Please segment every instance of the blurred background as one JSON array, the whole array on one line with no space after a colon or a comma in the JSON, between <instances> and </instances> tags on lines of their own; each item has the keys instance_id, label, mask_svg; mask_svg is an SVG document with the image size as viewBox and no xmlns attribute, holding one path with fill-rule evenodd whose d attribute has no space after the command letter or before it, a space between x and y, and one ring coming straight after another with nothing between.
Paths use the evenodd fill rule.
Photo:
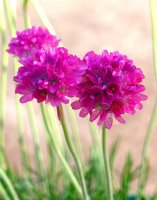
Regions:
<instances>
[{"instance_id":1,"label":"blurred background","mask_svg":"<svg viewBox=\"0 0 157 200\"><path fill-rule=\"evenodd\" d=\"M144 138L157 93L155 82L154 70L152 63L151 24L149 10L149 2L146 0L96 0L40 0L41 5L47 14L55 30L58 37L61 38L63 45L73 54L83 57L86 52L92 50L99 54L104 49L111 51L117 50L134 60L135 64L141 68L145 75L144 83L146 87L146 93L149 98L143 105L145 106L141 112L137 111L136 116L125 116L127 123L123 125L116 122L109 132L109 146L115 141L117 137L121 137L121 142L116 163L117 174L121 169L125 156L128 151L131 151L134 157L135 165L140 164L142 146ZM6 137L6 149L9 160L17 170L21 170L21 160L16 132L15 110L14 101L14 86L10 75L8 86L7 110ZM149 183L146 191L151 194L157 186L157 158L156 154L157 150L157 141L156 126L151 142L149 150L150 166L151 167L150 174ZM77 119L79 123L79 129L82 147L86 159L89 154L89 149L91 142L91 138L89 134L88 123L83 119L79 118L77 113ZM28 124L27 118L25 118L25 135L27 143L27 147L33 166L34 154L32 144L32 139ZM40 139L45 161L46 161L47 150L45 140L43 125L37 113L36 117L39 122L38 125L40 128ZM33 7L29 6L29 13L31 17L32 25L42 25L40 20L34 13ZM19 7L18 13L17 30L23 30L24 28L21 19L22 12ZM137 186L135 182L132 189L135 190ZM10 66L9 68L10 72L12 70ZM101 133L99 133L99 137L101 138Z\"/></svg>"}]
</instances>

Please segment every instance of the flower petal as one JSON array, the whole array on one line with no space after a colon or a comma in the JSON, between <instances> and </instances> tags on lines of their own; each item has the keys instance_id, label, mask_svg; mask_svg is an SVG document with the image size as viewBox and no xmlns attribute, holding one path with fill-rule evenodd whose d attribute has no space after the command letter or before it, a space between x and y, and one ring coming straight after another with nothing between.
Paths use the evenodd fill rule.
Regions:
<instances>
[{"instance_id":1,"label":"flower petal","mask_svg":"<svg viewBox=\"0 0 157 200\"><path fill-rule=\"evenodd\" d=\"M29 101L33 100L33 97L34 99L32 92L31 94L27 94L21 97L20 100L21 103L25 103Z\"/></svg>"},{"instance_id":2,"label":"flower petal","mask_svg":"<svg viewBox=\"0 0 157 200\"><path fill-rule=\"evenodd\" d=\"M77 101L76 101L72 103L71 102L72 109L76 110L81 108L81 105L78 99Z\"/></svg>"},{"instance_id":3,"label":"flower petal","mask_svg":"<svg viewBox=\"0 0 157 200\"><path fill-rule=\"evenodd\" d=\"M97 110L96 108L93 112L92 110L92 114L90 116L90 122L92 122L99 116L101 111L99 107Z\"/></svg>"},{"instance_id":4,"label":"flower petal","mask_svg":"<svg viewBox=\"0 0 157 200\"><path fill-rule=\"evenodd\" d=\"M117 117L116 116L116 120L123 124L126 122L121 116Z\"/></svg>"},{"instance_id":5,"label":"flower petal","mask_svg":"<svg viewBox=\"0 0 157 200\"><path fill-rule=\"evenodd\" d=\"M86 108L82 108L79 115L81 116L79 117L83 117L83 118L87 116L88 114L88 110Z\"/></svg>"},{"instance_id":6,"label":"flower petal","mask_svg":"<svg viewBox=\"0 0 157 200\"><path fill-rule=\"evenodd\" d=\"M113 123L113 119L112 114L109 113L106 118L104 122L104 126L109 129L110 129Z\"/></svg>"}]
</instances>

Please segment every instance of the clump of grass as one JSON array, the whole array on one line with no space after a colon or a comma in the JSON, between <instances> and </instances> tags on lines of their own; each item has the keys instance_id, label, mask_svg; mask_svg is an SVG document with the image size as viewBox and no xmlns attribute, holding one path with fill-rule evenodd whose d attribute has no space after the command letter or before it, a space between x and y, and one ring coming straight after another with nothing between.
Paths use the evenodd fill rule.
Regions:
<instances>
[{"instance_id":1,"label":"clump of grass","mask_svg":"<svg viewBox=\"0 0 157 200\"><path fill-rule=\"evenodd\" d=\"M52 199L57 200L61 199L68 200L81 200L80 196L72 181L66 177L65 178L64 170L60 168L58 169L57 173L52 174L52 172L47 169L47 173L48 175L43 178L39 173L31 169L29 171L30 177L23 177L10 168L0 173L0 190L1 188L0 198L1 200L6 199L4 193L5 192L10 199L31 200L29 199L36 200L41 200L46 199L50 200ZM105 185L104 181L104 177L101 172L98 164L99 158L97 154L91 148L89 160L85 163L84 169L84 173L87 185L88 191L90 195L91 200L101 200L108 199L104 192ZM121 172L119 172L120 174L119 186L114 191L114 200L135 200L137 195L129 195L129 191L131 186L134 181L138 179L139 167L135 166L131 153L129 152L126 156ZM145 194L143 194L140 200L156 200L157 194L154 194L151 198ZM49 196L42 186L46 184L49 190ZM114 169L111 173L118 178L116 174L116 169L114 165ZM73 172L77 175L77 169L73 168ZM114 144L110 152L112 152L115 147ZM2 192L2 188L5 191ZM7 183L9 179L9 184Z\"/></svg>"}]
</instances>

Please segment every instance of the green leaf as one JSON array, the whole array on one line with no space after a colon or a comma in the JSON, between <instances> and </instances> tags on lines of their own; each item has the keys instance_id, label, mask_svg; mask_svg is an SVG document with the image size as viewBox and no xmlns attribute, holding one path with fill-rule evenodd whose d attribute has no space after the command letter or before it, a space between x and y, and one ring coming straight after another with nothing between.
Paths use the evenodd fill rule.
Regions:
<instances>
[{"instance_id":1,"label":"green leaf","mask_svg":"<svg viewBox=\"0 0 157 200\"><path fill-rule=\"evenodd\" d=\"M110 151L109 159L111 172L113 172L113 169L116 158L118 151L120 145L121 139L120 140L119 136L113 144Z\"/></svg>"},{"instance_id":2,"label":"green leaf","mask_svg":"<svg viewBox=\"0 0 157 200\"><path fill-rule=\"evenodd\" d=\"M142 179L142 188L144 189L148 181L150 169L149 158L147 157L145 157L144 162L144 167Z\"/></svg>"},{"instance_id":3,"label":"green leaf","mask_svg":"<svg viewBox=\"0 0 157 200\"><path fill-rule=\"evenodd\" d=\"M130 185L133 178L133 162L132 155L129 153L131 152L129 152L126 157L126 159L122 170L121 179L121 183L120 196L120 200L126 200L128 199L128 195L127 197L129 191Z\"/></svg>"}]
</instances>

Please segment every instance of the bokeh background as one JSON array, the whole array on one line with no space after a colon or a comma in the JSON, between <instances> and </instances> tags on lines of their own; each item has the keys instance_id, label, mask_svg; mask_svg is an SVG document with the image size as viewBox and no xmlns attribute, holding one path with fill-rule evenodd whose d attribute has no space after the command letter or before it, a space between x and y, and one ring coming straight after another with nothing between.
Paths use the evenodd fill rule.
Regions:
<instances>
[{"instance_id":1,"label":"bokeh background","mask_svg":"<svg viewBox=\"0 0 157 200\"><path fill-rule=\"evenodd\" d=\"M149 98L144 104L144 107L142 111L137 111L136 116L125 116L127 122L124 126L116 122L109 132L109 146L115 141L117 137L121 137L121 143L116 163L117 174L121 169L127 152L131 151L134 157L135 167L140 163L141 153L144 138L157 93L152 58L151 24L149 10L149 1L145 0L96 0L40 0L41 4L48 16L59 38L61 38L63 45L73 54L83 57L87 51L93 50L97 53L100 53L104 49L111 51L117 50L126 55L133 60L137 66L141 67L145 75L144 83L146 87L146 93ZM10 75L8 86L7 110L6 139L6 150L10 161L17 170L21 170L21 160L16 132L16 128L14 96L14 86L12 82L12 78ZM149 182L147 189L147 193L152 193L157 186L157 141L156 126L151 142L149 150L150 168L151 166ZM86 120L79 118L77 113L77 118L79 125L80 136L84 154L86 159L88 157L91 140L88 127ZM26 117L25 124L25 131L28 151L33 164L33 160L34 154L32 146L32 139L27 119ZM38 111L36 111L36 117L40 131L41 145L44 153L45 163L47 149L46 149L43 125L38 115ZM41 25L41 22L35 13L32 7L30 5L29 12L33 26L34 25ZM17 30L23 30L22 13L19 8L18 12ZM135 191L136 187L137 187L135 182L132 189ZM101 132L98 136L101 137ZM10 66L9 70L12 70Z\"/></svg>"}]
</instances>

